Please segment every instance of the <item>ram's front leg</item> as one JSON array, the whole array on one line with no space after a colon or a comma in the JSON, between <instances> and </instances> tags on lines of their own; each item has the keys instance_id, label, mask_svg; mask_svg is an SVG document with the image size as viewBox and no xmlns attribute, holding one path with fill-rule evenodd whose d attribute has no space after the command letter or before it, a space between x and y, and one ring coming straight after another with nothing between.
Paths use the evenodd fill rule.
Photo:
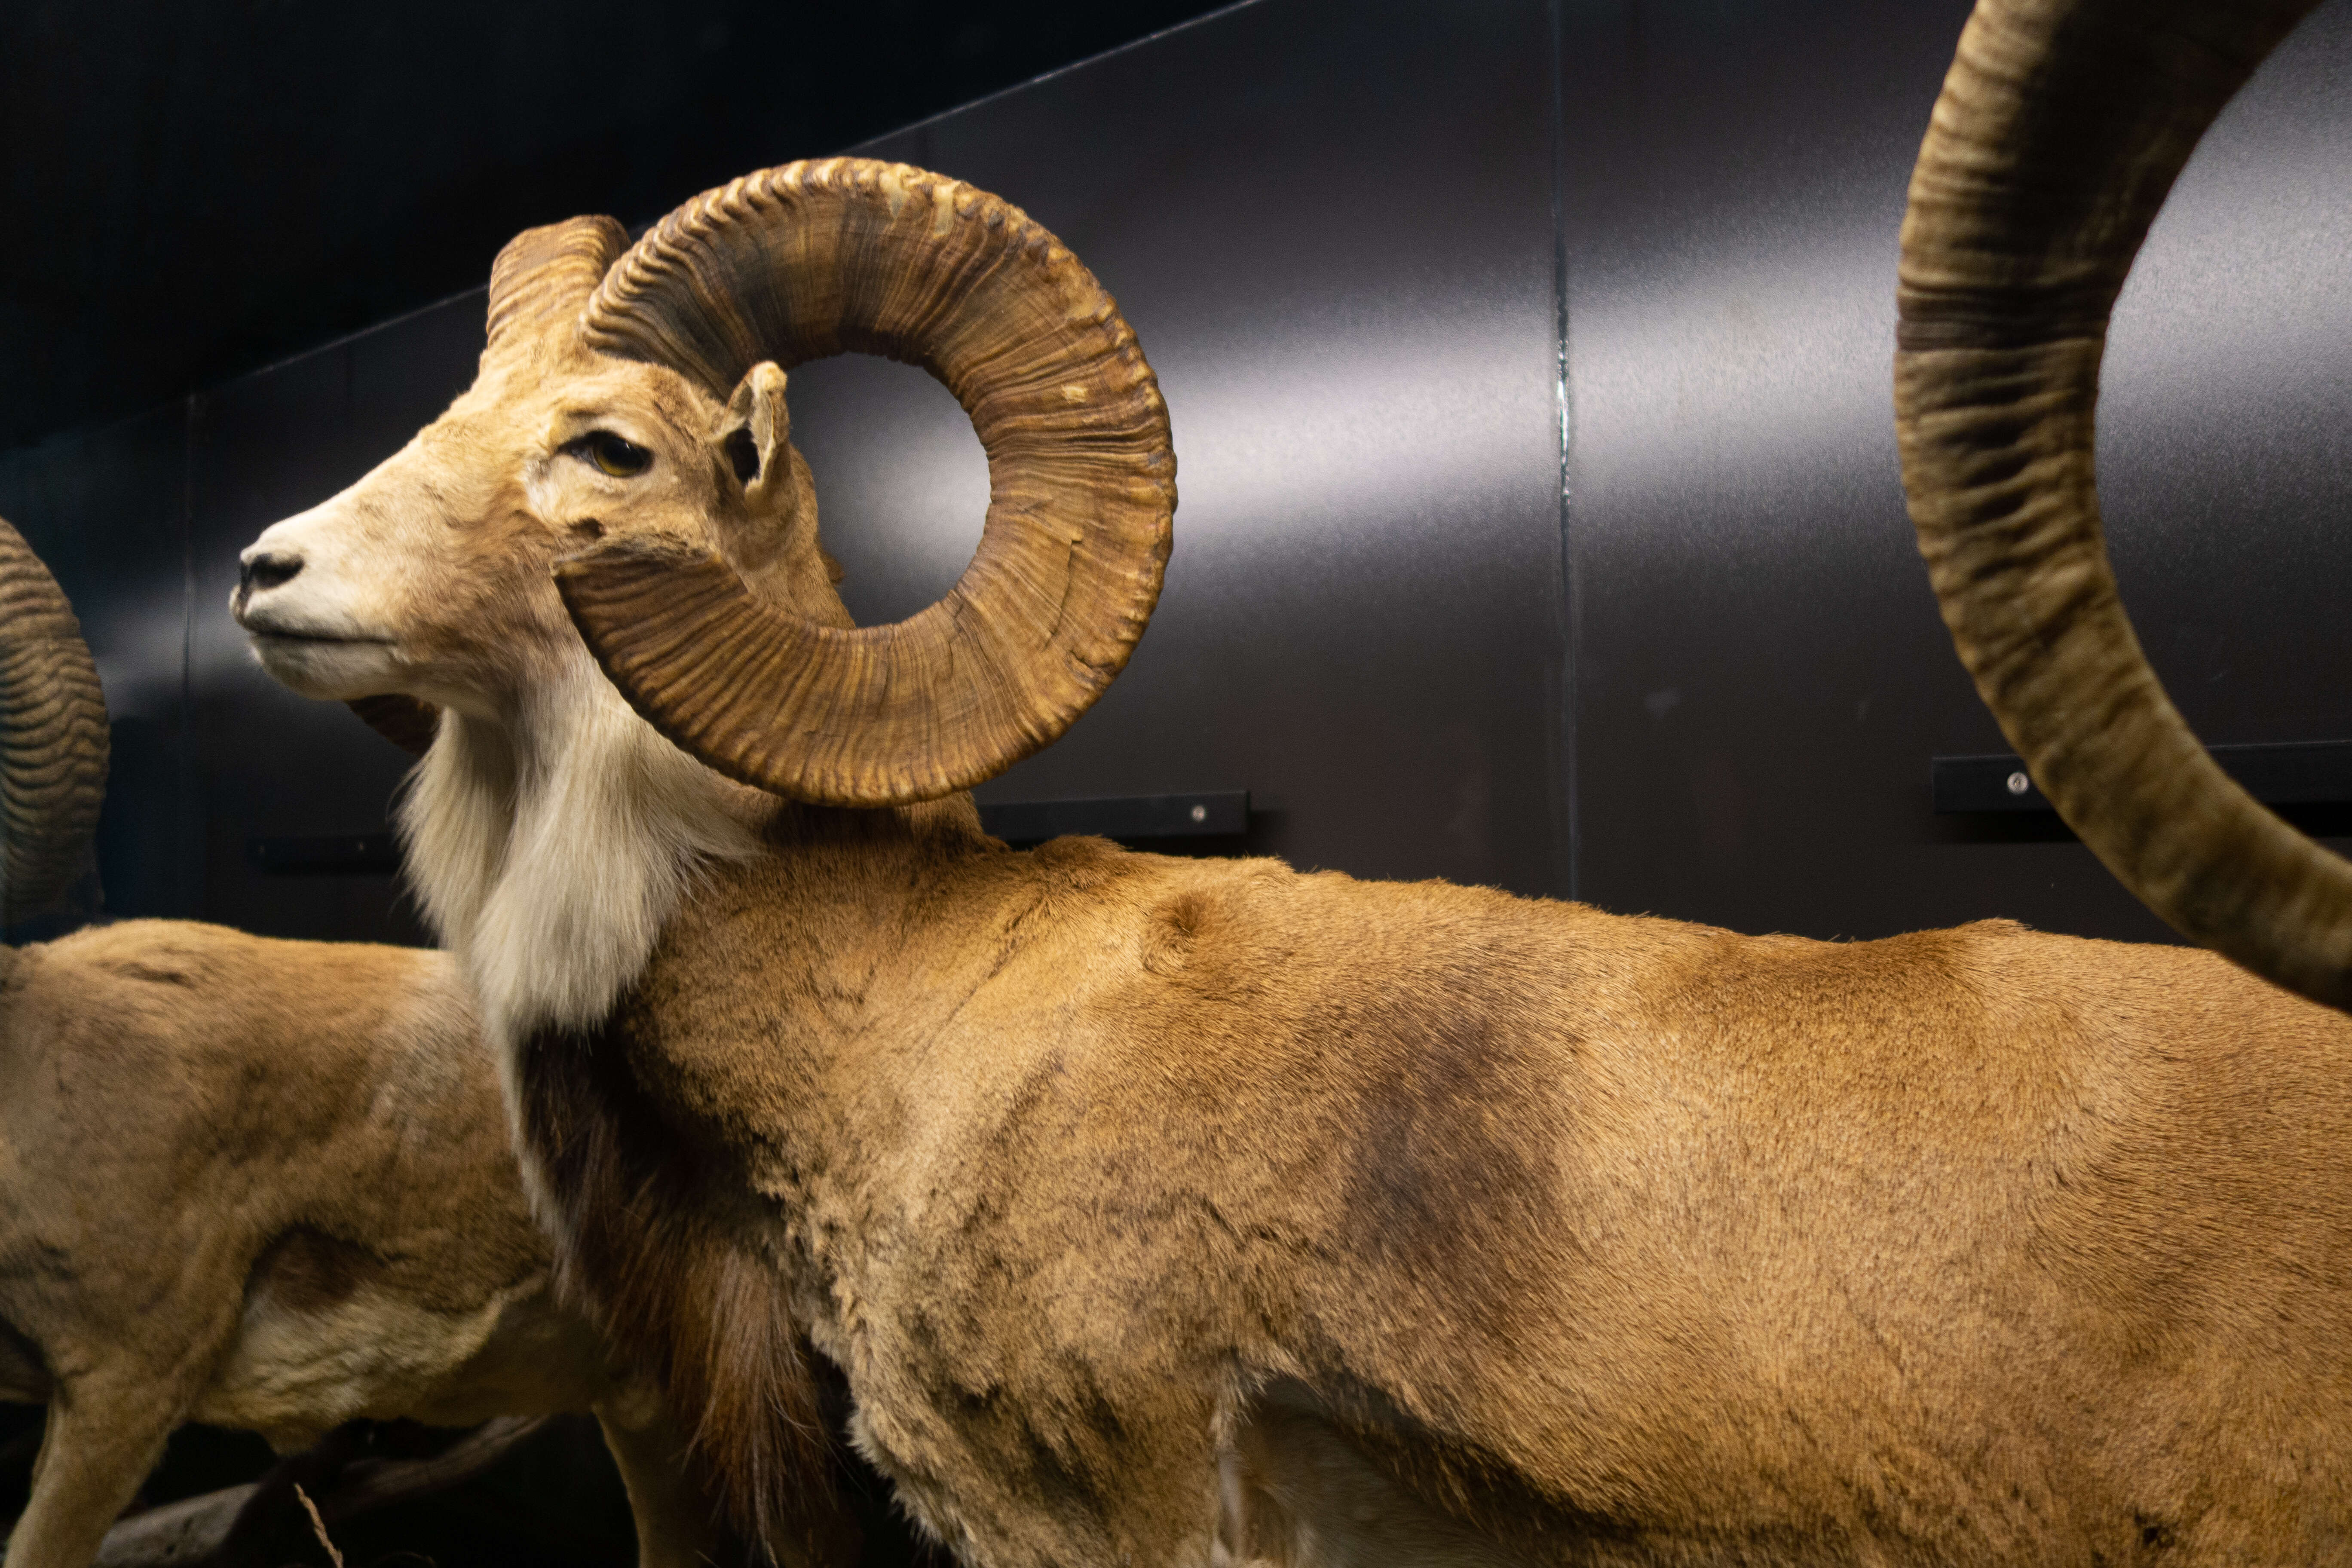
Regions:
<instances>
[{"instance_id":1,"label":"ram's front leg","mask_svg":"<svg viewBox=\"0 0 2352 1568\"><path fill-rule=\"evenodd\" d=\"M184 1402L163 1394L153 1382L139 1378L97 1375L62 1382L49 1402L43 1442L33 1473L30 1500L9 1537L5 1559L8 1568L88 1568L109 1531L157 1463L169 1433L185 1415Z\"/></svg>"},{"instance_id":2,"label":"ram's front leg","mask_svg":"<svg viewBox=\"0 0 2352 1568\"><path fill-rule=\"evenodd\" d=\"M604 1440L625 1486L635 1521L638 1545L638 1568L695 1568L729 1560L726 1531L719 1521L719 1507L681 1436L651 1390L633 1390L599 1404L594 1409Z\"/></svg>"},{"instance_id":3,"label":"ram's front leg","mask_svg":"<svg viewBox=\"0 0 2352 1568\"><path fill-rule=\"evenodd\" d=\"M1220 1515L1219 1468L1209 1413L1188 1399L1177 1420L1155 1419L1161 1414L1142 1402L1096 1400L1076 1390L1055 1403L1077 1418L1046 1431L1022 1418L1007 1398L976 1398L948 1411L913 1403L890 1411L863 1401L850 1414L849 1438L891 1481L898 1502L961 1564L981 1568L1209 1568Z\"/></svg>"}]
</instances>

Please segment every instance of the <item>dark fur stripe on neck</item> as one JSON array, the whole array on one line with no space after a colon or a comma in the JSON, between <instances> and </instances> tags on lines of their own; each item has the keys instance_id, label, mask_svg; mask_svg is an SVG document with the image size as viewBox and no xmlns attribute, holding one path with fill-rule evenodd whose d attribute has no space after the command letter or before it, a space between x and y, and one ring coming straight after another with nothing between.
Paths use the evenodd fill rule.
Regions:
<instances>
[{"instance_id":1,"label":"dark fur stripe on neck","mask_svg":"<svg viewBox=\"0 0 2352 1568\"><path fill-rule=\"evenodd\" d=\"M666 1397L736 1529L761 1542L777 1563L843 1564L856 1561L860 1542L836 1488L835 1442L822 1417L804 1335L792 1318L772 1264L757 1253L748 1231L733 1232L717 1218L742 1204L748 1187L732 1173L710 1169L701 1150L713 1145L677 1127L643 1088L623 1009L591 1034L543 1029L526 1042L520 1057L523 1136L557 1217L557 1257L564 1290L594 1315L622 1353L660 1377Z\"/></svg>"}]
</instances>

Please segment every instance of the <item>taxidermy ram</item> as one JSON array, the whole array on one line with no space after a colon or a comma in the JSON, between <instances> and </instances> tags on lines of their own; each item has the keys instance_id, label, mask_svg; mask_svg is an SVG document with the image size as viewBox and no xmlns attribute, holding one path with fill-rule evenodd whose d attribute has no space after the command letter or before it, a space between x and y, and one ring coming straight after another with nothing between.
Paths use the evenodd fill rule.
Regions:
<instances>
[{"instance_id":1,"label":"taxidermy ram","mask_svg":"<svg viewBox=\"0 0 2352 1568\"><path fill-rule=\"evenodd\" d=\"M689 1568L720 1540L650 1385L615 1373L596 1331L554 1299L548 1247L527 1210L469 996L447 954L386 946L270 941L198 922L137 920L0 952L0 1396L49 1406L29 1502L7 1541L8 1568L83 1568L153 1466L171 1430L191 1420L257 1431L288 1452L356 1417L468 1425L500 1415L594 1409L631 1492L644 1568ZM63 594L16 531L0 521L0 888L10 920L40 909L80 868L103 794L109 733L96 672Z\"/></svg>"},{"instance_id":2,"label":"taxidermy ram","mask_svg":"<svg viewBox=\"0 0 2352 1568\"><path fill-rule=\"evenodd\" d=\"M846 1377L853 1435L921 1521L973 1564L1893 1563L2315 1561L2352 1541L2352 1025L2200 951L2077 941L1995 922L1859 944L1758 937L1438 884L1376 885L1262 861L1168 860L1081 838L1017 853L982 835L965 788L1053 740L1120 669L1158 595L1175 495L1165 409L1133 335L1088 271L1015 207L905 165L835 159L755 174L684 205L635 245L602 217L528 231L498 258L478 381L401 453L249 548L235 606L268 669L318 698L406 695L441 710L403 811L412 878L478 992L541 1207L611 1330L663 1374L750 1521L789 1538L811 1347ZM854 628L832 584L807 468L788 440L787 369L847 349L922 363L963 403L990 458L992 498L976 558L949 597L901 625ZM2047 33L2050 7L2019 3L1972 26L1958 83L1989 35ZM1993 62L2031 88L2032 46Z\"/></svg>"}]
</instances>

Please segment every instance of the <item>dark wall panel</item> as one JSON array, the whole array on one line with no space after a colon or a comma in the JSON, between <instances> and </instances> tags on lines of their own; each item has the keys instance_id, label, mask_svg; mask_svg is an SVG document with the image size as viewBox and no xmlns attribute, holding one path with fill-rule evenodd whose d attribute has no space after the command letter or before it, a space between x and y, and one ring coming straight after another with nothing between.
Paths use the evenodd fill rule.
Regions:
<instances>
[{"instance_id":1,"label":"dark wall panel","mask_svg":"<svg viewBox=\"0 0 2352 1568\"><path fill-rule=\"evenodd\" d=\"M1771 0L1758 4L1588 4L1570 6L1563 49L1576 638L1579 892L1598 902L1755 929L1865 936L2000 913L2057 930L2158 939L2167 934L2070 838L1930 815L1929 756L2007 750L1951 654L1914 550L1894 448L1889 396L1895 245L1908 172L1968 5ZM2352 555L2347 512L2347 213L2352 213L2352 4L2324 6L2231 110L2183 179L2118 312L2101 438L2111 538L2120 576L2158 669L2209 741L2284 741L2352 736L2352 700L2331 606Z\"/></svg>"},{"instance_id":2,"label":"dark wall panel","mask_svg":"<svg viewBox=\"0 0 2352 1568\"><path fill-rule=\"evenodd\" d=\"M1247 787L1265 814L1248 847L1370 876L1448 878L1540 892L1566 888L1558 735L1562 640L1547 10L1526 0L1446 5L1283 0L1239 9L863 149L946 171L1021 204L1095 268L1132 321L1167 395L1179 459L1175 550L1159 612L1124 677L1064 741L981 791L983 801ZM817 476L828 537L852 570L847 588L861 614L901 614L950 584L977 542L985 474L954 404L911 373L845 359L794 373L794 430Z\"/></svg>"},{"instance_id":3,"label":"dark wall panel","mask_svg":"<svg viewBox=\"0 0 2352 1568\"><path fill-rule=\"evenodd\" d=\"M204 913L208 918L266 934L419 942L425 938L394 875L291 876L261 872L247 858L250 838L383 833L392 795L410 760L341 707L297 697L260 672L227 610L240 551L270 523L325 500L393 453L471 382L483 338L483 297L476 292L241 380L195 402L191 468L191 689L204 844Z\"/></svg>"}]
</instances>

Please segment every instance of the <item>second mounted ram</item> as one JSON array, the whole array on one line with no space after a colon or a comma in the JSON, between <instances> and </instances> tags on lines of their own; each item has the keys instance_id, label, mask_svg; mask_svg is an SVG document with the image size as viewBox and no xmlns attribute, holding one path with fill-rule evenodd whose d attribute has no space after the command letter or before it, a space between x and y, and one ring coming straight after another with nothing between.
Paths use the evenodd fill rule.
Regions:
<instances>
[{"instance_id":1,"label":"second mounted ram","mask_svg":"<svg viewBox=\"0 0 2352 1568\"><path fill-rule=\"evenodd\" d=\"M591 1323L559 1300L548 1246L527 1209L470 997L447 954L391 946L275 941L192 921L134 921L85 929L54 942L0 949L0 1397L49 1407L28 1502L6 1542L11 1568L85 1568L179 1426L193 1420L257 1432L289 1453L359 1417L466 1426L495 1416L593 1410L625 1479L637 1522L640 1568L691 1568L727 1542L653 1387L616 1361ZM63 593L12 527L0 521L0 882L10 918L40 909L82 863L105 788L108 730L96 672Z\"/></svg>"}]
</instances>

